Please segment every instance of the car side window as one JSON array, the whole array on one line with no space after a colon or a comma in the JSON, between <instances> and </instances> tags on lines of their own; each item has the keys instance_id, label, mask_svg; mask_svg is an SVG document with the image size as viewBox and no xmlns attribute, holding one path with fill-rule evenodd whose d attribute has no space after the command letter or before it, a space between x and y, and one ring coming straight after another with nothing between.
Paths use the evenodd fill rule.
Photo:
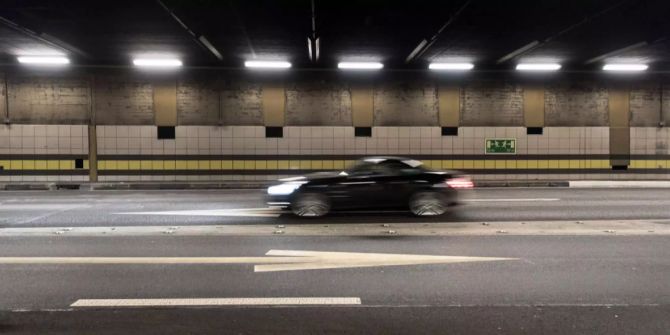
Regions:
<instances>
[{"instance_id":1,"label":"car side window","mask_svg":"<svg viewBox=\"0 0 670 335\"><path fill-rule=\"evenodd\" d=\"M349 175L354 176L358 176L373 174L372 167L375 164L367 163L361 163L354 166L348 171L347 171Z\"/></svg>"},{"instance_id":2,"label":"car side window","mask_svg":"<svg viewBox=\"0 0 670 335\"><path fill-rule=\"evenodd\" d=\"M393 172L387 167L381 164L367 163L362 163L352 168L348 173L352 176L357 176L380 175L387 175Z\"/></svg>"},{"instance_id":3,"label":"car side window","mask_svg":"<svg viewBox=\"0 0 670 335\"><path fill-rule=\"evenodd\" d=\"M384 166L388 171L389 169L389 174L400 175L415 174L419 171L404 163L397 161L388 161L380 164L380 165L384 165Z\"/></svg>"},{"instance_id":4,"label":"car side window","mask_svg":"<svg viewBox=\"0 0 670 335\"><path fill-rule=\"evenodd\" d=\"M373 175L389 175L393 174L393 171L383 164L373 164L375 165L372 170L373 170Z\"/></svg>"}]
</instances>

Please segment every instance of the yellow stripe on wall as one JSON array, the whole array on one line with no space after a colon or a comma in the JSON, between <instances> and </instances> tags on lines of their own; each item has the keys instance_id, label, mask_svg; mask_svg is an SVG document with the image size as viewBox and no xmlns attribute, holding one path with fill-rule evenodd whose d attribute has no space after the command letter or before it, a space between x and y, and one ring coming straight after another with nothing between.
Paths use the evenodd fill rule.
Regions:
<instances>
[{"instance_id":1,"label":"yellow stripe on wall","mask_svg":"<svg viewBox=\"0 0 670 335\"><path fill-rule=\"evenodd\" d=\"M35 168L35 161L33 160L23 160L22 163L22 169L27 170L34 170Z\"/></svg>"},{"instance_id":2,"label":"yellow stripe on wall","mask_svg":"<svg viewBox=\"0 0 670 335\"><path fill-rule=\"evenodd\" d=\"M75 169L75 160L0 160L0 167L5 170L82 170L88 168L88 160L84 161L84 167L81 169Z\"/></svg>"},{"instance_id":3,"label":"yellow stripe on wall","mask_svg":"<svg viewBox=\"0 0 670 335\"><path fill-rule=\"evenodd\" d=\"M47 161L45 160L36 160L35 163L35 169L38 170L46 170L47 166ZM86 166L85 167L86 169Z\"/></svg>"},{"instance_id":4,"label":"yellow stripe on wall","mask_svg":"<svg viewBox=\"0 0 670 335\"><path fill-rule=\"evenodd\" d=\"M51 161L47 161L47 169L50 170L58 170L59 168L59 161L53 161L49 160Z\"/></svg>"},{"instance_id":5,"label":"yellow stripe on wall","mask_svg":"<svg viewBox=\"0 0 670 335\"><path fill-rule=\"evenodd\" d=\"M98 160L98 170L159 170L301 170L341 170L355 162L351 160L145 160ZM481 160L425 160L425 166L434 169L452 169L485 170L508 169L610 169L610 161L606 159L574 159L552 160L529 160L525 159ZM75 160L0 160L0 165L6 170L75 170ZM630 169L665 169L670 168L670 160L660 160L656 159L642 160L637 159L630 162ZM88 169L89 165L88 160L84 160L84 169Z\"/></svg>"},{"instance_id":6,"label":"yellow stripe on wall","mask_svg":"<svg viewBox=\"0 0 670 335\"><path fill-rule=\"evenodd\" d=\"M20 160L12 160L14 161L10 161L9 168L9 169L14 170L22 170L23 168L23 162Z\"/></svg>"},{"instance_id":7,"label":"yellow stripe on wall","mask_svg":"<svg viewBox=\"0 0 670 335\"><path fill-rule=\"evenodd\" d=\"M100 170L245 170L340 170L345 168L347 163L352 164L352 160L176 160L148 160L122 161L108 160L99 162ZM465 169L486 170L509 169L610 169L609 160L511 160L429 160L423 161L426 167L434 169ZM645 168L649 169L670 166L665 160L639 160L630 162L632 167L641 169Z\"/></svg>"}]
</instances>

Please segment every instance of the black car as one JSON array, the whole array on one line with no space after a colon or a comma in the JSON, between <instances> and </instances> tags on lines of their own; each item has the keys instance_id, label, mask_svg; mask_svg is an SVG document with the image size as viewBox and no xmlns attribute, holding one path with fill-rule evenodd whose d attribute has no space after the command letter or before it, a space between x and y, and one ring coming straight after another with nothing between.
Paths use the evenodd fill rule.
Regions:
<instances>
[{"instance_id":1,"label":"black car","mask_svg":"<svg viewBox=\"0 0 670 335\"><path fill-rule=\"evenodd\" d=\"M420 161L399 157L368 157L360 160L349 169L339 172L321 172L298 177L280 179L282 183L268 188L268 204L272 206L288 206L295 215L316 217L325 215L332 209L391 208L408 208L414 214L420 216L441 215L447 213L450 207L458 204L458 190L473 188L473 183L468 177L453 171L435 171L425 168Z\"/></svg>"}]
</instances>

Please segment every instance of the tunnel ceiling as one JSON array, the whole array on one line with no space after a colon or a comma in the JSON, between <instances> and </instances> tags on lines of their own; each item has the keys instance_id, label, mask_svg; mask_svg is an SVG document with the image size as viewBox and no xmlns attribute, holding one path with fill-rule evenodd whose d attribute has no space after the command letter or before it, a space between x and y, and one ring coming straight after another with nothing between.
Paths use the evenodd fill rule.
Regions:
<instances>
[{"instance_id":1,"label":"tunnel ceiling","mask_svg":"<svg viewBox=\"0 0 670 335\"><path fill-rule=\"evenodd\" d=\"M406 1L258 0L235 1L205 0L123 1L57 1L15 0L2 2L0 9L0 53L4 63L14 63L18 55L67 54L73 63L93 65L129 65L132 58L147 55L176 56L189 66L212 66L241 67L245 60L256 59L288 60L300 68L335 68L338 61L349 60L379 60L389 68L425 68L429 62L469 61L481 69L509 69L521 61L549 61L562 63L565 69L582 70L598 69L605 61L646 62L655 70L670 70L670 0L566 0L524 1L464 0L453 1L419 0ZM319 60L310 59L307 40L311 35L319 38ZM408 58L424 38L426 42L415 57ZM514 51L524 47L525 51L514 56ZM207 43L214 47L221 57L210 50Z\"/></svg>"}]
</instances>

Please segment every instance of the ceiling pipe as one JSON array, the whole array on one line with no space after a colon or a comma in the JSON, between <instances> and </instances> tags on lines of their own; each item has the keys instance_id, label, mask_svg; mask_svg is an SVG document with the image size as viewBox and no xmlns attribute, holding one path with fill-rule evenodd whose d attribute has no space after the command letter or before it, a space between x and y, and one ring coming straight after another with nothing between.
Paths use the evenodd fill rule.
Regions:
<instances>
[{"instance_id":1,"label":"ceiling pipe","mask_svg":"<svg viewBox=\"0 0 670 335\"><path fill-rule=\"evenodd\" d=\"M650 46L650 47L666 41L667 37L661 37L656 39L651 42L644 41L633 44L610 52L594 57L583 63L586 64L591 64L600 61L604 60L610 57L614 57L623 53L641 48L641 47Z\"/></svg>"},{"instance_id":2,"label":"ceiling pipe","mask_svg":"<svg viewBox=\"0 0 670 335\"><path fill-rule=\"evenodd\" d=\"M613 57L620 54L633 50L637 49L644 46L646 46L649 44L645 41L642 41L613 51L591 58L585 62L583 63L586 64L591 64L597 62L602 61L610 57Z\"/></svg>"},{"instance_id":3,"label":"ceiling pipe","mask_svg":"<svg viewBox=\"0 0 670 335\"><path fill-rule=\"evenodd\" d=\"M536 50L568 33L589 23L610 11L619 7L630 0L623 0L590 16L585 17L580 21L570 25L554 34L540 41L534 41L519 49L501 58L497 61L497 65L510 60L515 59L531 51ZM509 57L512 53L514 53L514 56ZM531 47L527 47L532 44L534 44ZM524 50L520 49L527 48Z\"/></svg>"},{"instance_id":4,"label":"ceiling pipe","mask_svg":"<svg viewBox=\"0 0 670 335\"><path fill-rule=\"evenodd\" d=\"M409 63L416 59L421 57L437 40L442 32L448 27L453 24L463 11L468 7L472 0L468 0L451 16L438 30L429 40L423 39L413 50L408 56L405 61L405 63Z\"/></svg>"},{"instance_id":5,"label":"ceiling pipe","mask_svg":"<svg viewBox=\"0 0 670 335\"><path fill-rule=\"evenodd\" d=\"M6 26L14 30L51 47L68 54L77 54L86 57L90 57L87 53L57 38L45 33L38 33L12 21L4 17L0 16L0 22Z\"/></svg>"},{"instance_id":6,"label":"ceiling pipe","mask_svg":"<svg viewBox=\"0 0 670 335\"><path fill-rule=\"evenodd\" d=\"M496 63L499 64L503 63L518 56L536 48L540 43L539 41L535 40L519 48L500 58Z\"/></svg>"},{"instance_id":7,"label":"ceiling pipe","mask_svg":"<svg viewBox=\"0 0 670 335\"><path fill-rule=\"evenodd\" d=\"M160 0L156 0L159 5L190 35L196 43L202 47L207 50L213 55L220 61L222 61L223 57L219 51L209 41L204 35L198 35L192 30L168 7Z\"/></svg>"}]
</instances>

